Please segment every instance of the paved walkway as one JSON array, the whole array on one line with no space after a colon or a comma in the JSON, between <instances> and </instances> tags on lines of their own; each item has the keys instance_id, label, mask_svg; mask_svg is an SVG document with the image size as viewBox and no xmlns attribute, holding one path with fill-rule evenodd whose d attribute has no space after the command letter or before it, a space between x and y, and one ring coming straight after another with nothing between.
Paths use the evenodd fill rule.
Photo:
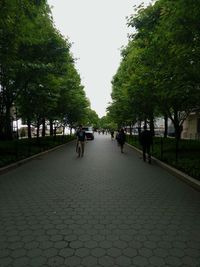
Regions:
<instances>
[{"instance_id":1,"label":"paved walkway","mask_svg":"<svg viewBox=\"0 0 200 267\"><path fill-rule=\"evenodd\" d=\"M116 142L111 140L109 136L97 135L94 141L87 141L84 158L77 158L75 152L75 144L71 143L64 146L55 151L42 156L23 165L18 168L0 176L0 267L30 267L57 267L83 267L109 266L107 267L145 266L150 267L163 266L200 267L200 194L190 187L157 166L144 163L140 158L139 154L129 147L125 146L125 153L121 154Z\"/></svg>"}]
</instances>

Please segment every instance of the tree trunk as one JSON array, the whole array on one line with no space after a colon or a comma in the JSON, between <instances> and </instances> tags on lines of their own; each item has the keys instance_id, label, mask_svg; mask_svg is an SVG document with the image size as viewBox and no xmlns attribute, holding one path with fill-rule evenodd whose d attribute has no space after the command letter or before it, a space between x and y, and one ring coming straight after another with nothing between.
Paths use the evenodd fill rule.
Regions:
<instances>
[{"instance_id":1,"label":"tree trunk","mask_svg":"<svg viewBox=\"0 0 200 267\"><path fill-rule=\"evenodd\" d=\"M51 118L49 122L50 122L50 136L53 136L53 120Z\"/></svg>"},{"instance_id":2,"label":"tree trunk","mask_svg":"<svg viewBox=\"0 0 200 267\"><path fill-rule=\"evenodd\" d=\"M164 117L164 138L167 138L168 132L168 117L166 114Z\"/></svg>"},{"instance_id":3,"label":"tree trunk","mask_svg":"<svg viewBox=\"0 0 200 267\"><path fill-rule=\"evenodd\" d=\"M179 142L181 138L181 134L183 127L182 129L182 124L180 124L180 121L178 119L178 112L174 112L174 126L175 130L176 146L176 150L175 148L176 156L176 162L178 161L179 147Z\"/></svg>"},{"instance_id":4,"label":"tree trunk","mask_svg":"<svg viewBox=\"0 0 200 267\"><path fill-rule=\"evenodd\" d=\"M42 120L42 137L45 137L46 130L45 119L44 117Z\"/></svg>"},{"instance_id":5,"label":"tree trunk","mask_svg":"<svg viewBox=\"0 0 200 267\"><path fill-rule=\"evenodd\" d=\"M37 139L39 139L39 135L40 125L39 118L37 121Z\"/></svg>"},{"instance_id":6,"label":"tree trunk","mask_svg":"<svg viewBox=\"0 0 200 267\"><path fill-rule=\"evenodd\" d=\"M182 125L178 119L178 113L176 110L174 113L174 120L173 124L174 123L175 133L175 137L178 141L179 140L181 139Z\"/></svg>"},{"instance_id":7,"label":"tree trunk","mask_svg":"<svg viewBox=\"0 0 200 267\"><path fill-rule=\"evenodd\" d=\"M152 116L150 119L150 131L153 137L155 134L154 123L154 119Z\"/></svg>"},{"instance_id":8,"label":"tree trunk","mask_svg":"<svg viewBox=\"0 0 200 267\"><path fill-rule=\"evenodd\" d=\"M132 124L130 124L130 136L132 136Z\"/></svg>"},{"instance_id":9,"label":"tree trunk","mask_svg":"<svg viewBox=\"0 0 200 267\"><path fill-rule=\"evenodd\" d=\"M27 121L28 129L28 138L31 139L32 138L31 127L31 121L28 117Z\"/></svg>"},{"instance_id":10,"label":"tree trunk","mask_svg":"<svg viewBox=\"0 0 200 267\"><path fill-rule=\"evenodd\" d=\"M6 109L5 120L5 136L6 140L11 140L13 139L12 132L12 123L11 114L10 109L11 111L11 107L10 105L6 105Z\"/></svg>"}]
</instances>

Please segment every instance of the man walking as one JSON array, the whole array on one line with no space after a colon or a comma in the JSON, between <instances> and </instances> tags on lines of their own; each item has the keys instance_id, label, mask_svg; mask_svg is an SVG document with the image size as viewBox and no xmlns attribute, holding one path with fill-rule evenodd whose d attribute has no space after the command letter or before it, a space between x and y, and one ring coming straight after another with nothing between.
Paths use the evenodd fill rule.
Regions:
<instances>
[{"instance_id":1,"label":"man walking","mask_svg":"<svg viewBox=\"0 0 200 267\"><path fill-rule=\"evenodd\" d=\"M85 132L82 128L82 125L80 125L78 130L76 134L77 138L76 151L78 151L78 144L80 141L81 145L81 155L83 158L84 152L84 144L86 137Z\"/></svg>"},{"instance_id":2,"label":"man walking","mask_svg":"<svg viewBox=\"0 0 200 267\"><path fill-rule=\"evenodd\" d=\"M148 161L150 165L151 163L151 157L150 148L153 142L152 135L150 131L146 129L148 128L147 127L146 124L143 128L143 132L142 130L140 137L140 142L142 146L143 154L143 160L146 161L146 152L148 156Z\"/></svg>"}]
</instances>

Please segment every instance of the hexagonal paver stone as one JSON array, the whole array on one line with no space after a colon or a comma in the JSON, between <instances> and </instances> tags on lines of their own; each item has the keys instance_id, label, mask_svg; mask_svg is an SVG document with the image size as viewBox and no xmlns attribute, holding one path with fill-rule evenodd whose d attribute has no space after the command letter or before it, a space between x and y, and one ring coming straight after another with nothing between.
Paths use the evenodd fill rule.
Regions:
<instances>
[{"instance_id":1,"label":"hexagonal paver stone","mask_svg":"<svg viewBox=\"0 0 200 267\"><path fill-rule=\"evenodd\" d=\"M170 255L180 258L184 256L185 255L184 250L177 248L173 248L169 250L168 250Z\"/></svg>"},{"instance_id":2,"label":"hexagonal paver stone","mask_svg":"<svg viewBox=\"0 0 200 267\"><path fill-rule=\"evenodd\" d=\"M96 257L101 257L105 255L106 254L106 250L102 248L96 247L98 248L95 248L91 250L91 254Z\"/></svg>"},{"instance_id":3,"label":"hexagonal paver stone","mask_svg":"<svg viewBox=\"0 0 200 267\"><path fill-rule=\"evenodd\" d=\"M123 256L118 256L120 257L116 258L115 263L120 266L124 267L127 266L131 266L131 259L128 257L121 255Z\"/></svg>"},{"instance_id":4,"label":"hexagonal paver stone","mask_svg":"<svg viewBox=\"0 0 200 267\"><path fill-rule=\"evenodd\" d=\"M63 265L64 261L64 259L63 258L59 256L57 256L50 258L48 261L48 266L50 266L54 267Z\"/></svg>"},{"instance_id":5,"label":"hexagonal paver stone","mask_svg":"<svg viewBox=\"0 0 200 267\"><path fill-rule=\"evenodd\" d=\"M83 247L83 242L79 240L74 241L70 242L70 247L74 249L77 249Z\"/></svg>"},{"instance_id":6,"label":"hexagonal paver stone","mask_svg":"<svg viewBox=\"0 0 200 267\"><path fill-rule=\"evenodd\" d=\"M200 241L198 241L198 242L194 240L191 240L187 242L187 247L193 248L200 249Z\"/></svg>"},{"instance_id":7,"label":"hexagonal paver stone","mask_svg":"<svg viewBox=\"0 0 200 267\"><path fill-rule=\"evenodd\" d=\"M12 266L11 263L12 263L12 259L9 257L2 257L4 258L0 258L0 266L4 267L11 266Z\"/></svg>"},{"instance_id":8,"label":"hexagonal paver stone","mask_svg":"<svg viewBox=\"0 0 200 267\"><path fill-rule=\"evenodd\" d=\"M68 241L69 242L75 241L79 239L78 238L77 235L73 234L68 234L70 235L66 235L64 238L64 240Z\"/></svg>"},{"instance_id":9,"label":"hexagonal paver stone","mask_svg":"<svg viewBox=\"0 0 200 267\"><path fill-rule=\"evenodd\" d=\"M153 255L153 253L151 249L145 248L140 248L138 251L140 255L148 258L149 257Z\"/></svg>"},{"instance_id":10,"label":"hexagonal paver stone","mask_svg":"<svg viewBox=\"0 0 200 267\"><path fill-rule=\"evenodd\" d=\"M12 242L9 246L9 248L14 250L19 248L23 248L24 247L24 243L22 242Z\"/></svg>"},{"instance_id":11,"label":"hexagonal paver stone","mask_svg":"<svg viewBox=\"0 0 200 267\"><path fill-rule=\"evenodd\" d=\"M154 266L156 267L156 266L160 267L161 266L165 266L165 264L164 259L160 257L153 256L149 258L149 262Z\"/></svg>"},{"instance_id":12,"label":"hexagonal paver stone","mask_svg":"<svg viewBox=\"0 0 200 267\"><path fill-rule=\"evenodd\" d=\"M148 262L147 258L141 256L137 256L132 259L133 265L134 266L139 266L143 267L144 266L148 266Z\"/></svg>"},{"instance_id":13,"label":"hexagonal paver stone","mask_svg":"<svg viewBox=\"0 0 200 267\"><path fill-rule=\"evenodd\" d=\"M72 267L73 266L80 266L81 260L78 256L70 256L72 257L67 257L69 258L65 259L65 265Z\"/></svg>"},{"instance_id":14,"label":"hexagonal paver stone","mask_svg":"<svg viewBox=\"0 0 200 267\"><path fill-rule=\"evenodd\" d=\"M168 250L161 248L157 248L153 250L154 255L160 257L164 258L168 256L169 255Z\"/></svg>"},{"instance_id":15,"label":"hexagonal paver stone","mask_svg":"<svg viewBox=\"0 0 200 267\"><path fill-rule=\"evenodd\" d=\"M97 242L93 240L89 240L89 241L84 242L84 246L91 249L97 247L98 245L98 243Z\"/></svg>"},{"instance_id":16,"label":"hexagonal paver stone","mask_svg":"<svg viewBox=\"0 0 200 267\"><path fill-rule=\"evenodd\" d=\"M97 263L97 258L92 256L88 256L84 258L83 258L81 262L82 264L83 265L87 267L92 267L96 265Z\"/></svg>"},{"instance_id":17,"label":"hexagonal paver stone","mask_svg":"<svg viewBox=\"0 0 200 267\"><path fill-rule=\"evenodd\" d=\"M74 249L70 248L64 248L60 250L59 255L65 258L70 256L74 255L75 251Z\"/></svg>"},{"instance_id":18,"label":"hexagonal paver stone","mask_svg":"<svg viewBox=\"0 0 200 267\"><path fill-rule=\"evenodd\" d=\"M125 235L120 235L120 240L125 241L131 241L132 240L132 236L130 235L123 234Z\"/></svg>"},{"instance_id":19,"label":"hexagonal paver stone","mask_svg":"<svg viewBox=\"0 0 200 267\"><path fill-rule=\"evenodd\" d=\"M181 266L181 260L177 257L172 256L168 256L165 258L165 262L170 265L174 267L177 266Z\"/></svg>"},{"instance_id":20,"label":"hexagonal paver stone","mask_svg":"<svg viewBox=\"0 0 200 267\"><path fill-rule=\"evenodd\" d=\"M30 258L34 258L42 255L42 250L38 248L34 248L34 249L29 250L27 254Z\"/></svg>"},{"instance_id":21,"label":"hexagonal paver stone","mask_svg":"<svg viewBox=\"0 0 200 267\"><path fill-rule=\"evenodd\" d=\"M22 248L18 249L17 249L12 252L11 255L13 258L18 258L22 257L26 255L26 250Z\"/></svg>"},{"instance_id":22,"label":"hexagonal paver stone","mask_svg":"<svg viewBox=\"0 0 200 267\"><path fill-rule=\"evenodd\" d=\"M10 242L16 242L20 241L21 237L18 235L13 236L8 237L8 239L6 239ZM23 239L22 240L23 242Z\"/></svg>"},{"instance_id":23,"label":"hexagonal paver stone","mask_svg":"<svg viewBox=\"0 0 200 267\"><path fill-rule=\"evenodd\" d=\"M161 241L157 243L157 247L159 247L164 249L168 249L172 248L172 246L171 242L163 241Z\"/></svg>"},{"instance_id":24,"label":"hexagonal paver stone","mask_svg":"<svg viewBox=\"0 0 200 267\"><path fill-rule=\"evenodd\" d=\"M120 249L124 249L124 248L128 247L128 243L124 241L120 240L115 241L113 242L113 246Z\"/></svg>"},{"instance_id":25,"label":"hexagonal paver stone","mask_svg":"<svg viewBox=\"0 0 200 267\"><path fill-rule=\"evenodd\" d=\"M144 247L151 249L153 249L157 247L157 244L155 242L151 241L145 241L144 243Z\"/></svg>"},{"instance_id":26,"label":"hexagonal paver stone","mask_svg":"<svg viewBox=\"0 0 200 267\"><path fill-rule=\"evenodd\" d=\"M131 240L133 241L128 242L129 247L131 247L137 249L142 248L143 247L143 243L139 241L135 240Z\"/></svg>"},{"instance_id":27,"label":"hexagonal paver stone","mask_svg":"<svg viewBox=\"0 0 200 267\"><path fill-rule=\"evenodd\" d=\"M92 235L92 240L97 241L95 242L99 242L104 240L107 238L103 235Z\"/></svg>"},{"instance_id":28,"label":"hexagonal paver stone","mask_svg":"<svg viewBox=\"0 0 200 267\"><path fill-rule=\"evenodd\" d=\"M107 248L111 248L112 246L112 242L107 240L104 240L99 242L99 246L106 249Z\"/></svg>"},{"instance_id":29,"label":"hexagonal paver stone","mask_svg":"<svg viewBox=\"0 0 200 267\"><path fill-rule=\"evenodd\" d=\"M81 235L77 238L81 241L84 242L85 241L89 241L91 239L90 235L84 234L85 235Z\"/></svg>"},{"instance_id":30,"label":"hexagonal paver stone","mask_svg":"<svg viewBox=\"0 0 200 267\"><path fill-rule=\"evenodd\" d=\"M61 235L57 235L59 234L50 236L49 240L54 241L52 242L59 241L63 240L63 236Z\"/></svg>"},{"instance_id":31,"label":"hexagonal paver stone","mask_svg":"<svg viewBox=\"0 0 200 267\"><path fill-rule=\"evenodd\" d=\"M109 234L111 235L107 235L106 238L107 240L111 241L115 241L119 240L119 236L117 235Z\"/></svg>"},{"instance_id":32,"label":"hexagonal paver stone","mask_svg":"<svg viewBox=\"0 0 200 267\"><path fill-rule=\"evenodd\" d=\"M52 247L53 247L53 245L54 243L50 241L47 240L42 242L39 244L39 247L42 249L48 249Z\"/></svg>"},{"instance_id":33,"label":"hexagonal paver stone","mask_svg":"<svg viewBox=\"0 0 200 267\"><path fill-rule=\"evenodd\" d=\"M47 258L45 257L40 256L35 258L30 259L30 266L33 267L41 267L45 266L45 265L47 262Z\"/></svg>"},{"instance_id":34,"label":"hexagonal paver stone","mask_svg":"<svg viewBox=\"0 0 200 267\"><path fill-rule=\"evenodd\" d=\"M43 252L44 256L48 257L49 258L57 255L58 254L58 250L54 248L51 248L47 249Z\"/></svg>"},{"instance_id":35,"label":"hexagonal paver stone","mask_svg":"<svg viewBox=\"0 0 200 267\"><path fill-rule=\"evenodd\" d=\"M199 267L199 261L200 263L199 258L193 258L188 256L184 256L181 260L182 260L182 264L184 264L188 267Z\"/></svg>"},{"instance_id":36,"label":"hexagonal paver stone","mask_svg":"<svg viewBox=\"0 0 200 267\"><path fill-rule=\"evenodd\" d=\"M20 257L22 258L18 258L13 261L13 265L11 266L19 267L23 267L23 266L27 267L29 264L29 258L27 257Z\"/></svg>"},{"instance_id":37,"label":"hexagonal paver stone","mask_svg":"<svg viewBox=\"0 0 200 267\"><path fill-rule=\"evenodd\" d=\"M136 249L128 247L129 248L125 248L123 251L123 253L124 255L129 257L132 258L136 256L138 254Z\"/></svg>"},{"instance_id":38,"label":"hexagonal paver stone","mask_svg":"<svg viewBox=\"0 0 200 267\"><path fill-rule=\"evenodd\" d=\"M115 266L115 259L109 256L104 256L99 259L99 264L103 266L104 267L108 267Z\"/></svg>"},{"instance_id":39,"label":"hexagonal paver stone","mask_svg":"<svg viewBox=\"0 0 200 267\"><path fill-rule=\"evenodd\" d=\"M54 247L60 249L67 247L68 247L68 242L66 241L57 241L59 242L54 242Z\"/></svg>"},{"instance_id":40,"label":"hexagonal paver stone","mask_svg":"<svg viewBox=\"0 0 200 267\"><path fill-rule=\"evenodd\" d=\"M97 224L93 227L96 229L100 230L101 229L105 229L105 226L102 224Z\"/></svg>"},{"instance_id":41,"label":"hexagonal paver stone","mask_svg":"<svg viewBox=\"0 0 200 267\"><path fill-rule=\"evenodd\" d=\"M116 258L122 254L120 253L122 253L120 249L112 247L112 248L107 249L107 254L112 257L115 258Z\"/></svg>"},{"instance_id":42,"label":"hexagonal paver stone","mask_svg":"<svg viewBox=\"0 0 200 267\"><path fill-rule=\"evenodd\" d=\"M178 241L174 241L172 242L173 246L173 247L183 249L187 246L186 243L187 242Z\"/></svg>"},{"instance_id":43,"label":"hexagonal paver stone","mask_svg":"<svg viewBox=\"0 0 200 267\"><path fill-rule=\"evenodd\" d=\"M80 248L75 251L75 255L81 257L81 258L84 257L89 256L90 252L91 251L87 248Z\"/></svg>"},{"instance_id":44,"label":"hexagonal paver stone","mask_svg":"<svg viewBox=\"0 0 200 267\"><path fill-rule=\"evenodd\" d=\"M10 252L10 250L8 249L0 249L0 258L3 258L9 256Z\"/></svg>"},{"instance_id":45,"label":"hexagonal paver stone","mask_svg":"<svg viewBox=\"0 0 200 267\"><path fill-rule=\"evenodd\" d=\"M24 246L24 248L30 250L30 249L34 249L39 247L39 242L35 241L33 241L26 243Z\"/></svg>"},{"instance_id":46,"label":"hexagonal paver stone","mask_svg":"<svg viewBox=\"0 0 200 267\"><path fill-rule=\"evenodd\" d=\"M188 249L184 249L184 253L188 256L196 258L200 257L200 250L193 248L186 248Z\"/></svg>"}]
</instances>

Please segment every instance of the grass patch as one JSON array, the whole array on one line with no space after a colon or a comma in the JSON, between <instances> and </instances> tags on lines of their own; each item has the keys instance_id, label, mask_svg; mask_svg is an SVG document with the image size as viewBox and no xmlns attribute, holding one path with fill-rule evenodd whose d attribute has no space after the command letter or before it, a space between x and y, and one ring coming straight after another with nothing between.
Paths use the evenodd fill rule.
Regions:
<instances>
[{"instance_id":1,"label":"grass patch","mask_svg":"<svg viewBox=\"0 0 200 267\"><path fill-rule=\"evenodd\" d=\"M177 157L176 156L176 142L174 138L170 138L154 137L153 145L152 150L152 156L153 156L162 161L184 172L189 175L198 180L200 180L200 141L196 140L180 140L178 152ZM140 149L142 149L140 143L139 145L139 141L138 136L127 136L127 142L132 145Z\"/></svg>"},{"instance_id":2,"label":"grass patch","mask_svg":"<svg viewBox=\"0 0 200 267\"><path fill-rule=\"evenodd\" d=\"M23 139L8 141L0 141L0 167L3 167L10 164L29 157L52 148L68 142L76 138L75 137L74 135L67 135L65 136L59 136L53 137L49 136L45 137L41 137L37 140L36 138L28 139Z\"/></svg>"}]
</instances>

